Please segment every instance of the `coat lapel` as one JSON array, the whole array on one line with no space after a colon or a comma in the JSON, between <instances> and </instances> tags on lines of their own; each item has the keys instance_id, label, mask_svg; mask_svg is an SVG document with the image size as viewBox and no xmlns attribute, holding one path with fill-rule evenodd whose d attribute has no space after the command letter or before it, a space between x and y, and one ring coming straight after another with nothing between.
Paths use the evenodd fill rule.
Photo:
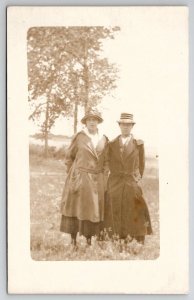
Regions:
<instances>
[{"instance_id":1,"label":"coat lapel","mask_svg":"<svg viewBox=\"0 0 194 300\"><path fill-rule=\"evenodd\" d=\"M97 152L92 142L90 137L83 131L83 132L85 135L87 139L86 145L89 152L98 159L99 157Z\"/></svg>"},{"instance_id":2,"label":"coat lapel","mask_svg":"<svg viewBox=\"0 0 194 300\"><path fill-rule=\"evenodd\" d=\"M100 156L103 152L104 148L105 150L106 141L107 141L105 136L103 135L98 142L97 146L96 146L95 150L98 156Z\"/></svg>"},{"instance_id":3,"label":"coat lapel","mask_svg":"<svg viewBox=\"0 0 194 300\"><path fill-rule=\"evenodd\" d=\"M92 153L98 160L98 154L90 138L88 137L89 140L87 146L88 144L88 147L90 151L91 153L92 151Z\"/></svg>"},{"instance_id":4,"label":"coat lapel","mask_svg":"<svg viewBox=\"0 0 194 300\"><path fill-rule=\"evenodd\" d=\"M133 137L132 135L132 137L128 144L125 148L123 154L121 150L122 144L121 144L122 142L120 138L120 136L119 136L113 141L112 146L112 148L115 154L120 160L122 163L123 164L124 164L126 159L131 155L132 155L136 148L135 145L135 141Z\"/></svg>"},{"instance_id":5,"label":"coat lapel","mask_svg":"<svg viewBox=\"0 0 194 300\"><path fill-rule=\"evenodd\" d=\"M135 149L135 145L133 136L132 135L131 139L124 149L123 156L123 160L124 160L130 156L134 151Z\"/></svg>"},{"instance_id":6,"label":"coat lapel","mask_svg":"<svg viewBox=\"0 0 194 300\"><path fill-rule=\"evenodd\" d=\"M122 163L123 163L123 160L120 147L121 147L120 142L120 136L118 136L112 143L112 148L115 154Z\"/></svg>"}]
</instances>

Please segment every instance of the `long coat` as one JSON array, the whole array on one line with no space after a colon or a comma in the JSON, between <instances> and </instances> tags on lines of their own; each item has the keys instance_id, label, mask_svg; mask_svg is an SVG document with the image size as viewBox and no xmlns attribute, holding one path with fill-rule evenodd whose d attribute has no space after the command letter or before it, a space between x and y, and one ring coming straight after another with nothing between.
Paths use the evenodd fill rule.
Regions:
<instances>
[{"instance_id":1,"label":"long coat","mask_svg":"<svg viewBox=\"0 0 194 300\"><path fill-rule=\"evenodd\" d=\"M114 233L119 234L120 238L125 238L128 234L132 236L144 236L152 233L151 223L147 205L143 197L142 190L138 183L139 178L143 176L145 159L144 158L144 148L143 141L134 139L133 136L126 147L123 146L119 135L117 138L109 143L109 162L110 174L108 182L108 190L109 204L108 225L112 228Z\"/></svg>"},{"instance_id":2,"label":"long coat","mask_svg":"<svg viewBox=\"0 0 194 300\"><path fill-rule=\"evenodd\" d=\"M80 220L87 220L93 222L99 222L104 220L104 198L106 186L106 174L105 176L106 164L105 153L108 141L106 137L102 136L95 149L90 138L83 130L74 137L70 146L67 152L66 159L67 170L68 174L66 180L62 197L61 214L67 217L74 217Z\"/></svg>"}]
</instances>

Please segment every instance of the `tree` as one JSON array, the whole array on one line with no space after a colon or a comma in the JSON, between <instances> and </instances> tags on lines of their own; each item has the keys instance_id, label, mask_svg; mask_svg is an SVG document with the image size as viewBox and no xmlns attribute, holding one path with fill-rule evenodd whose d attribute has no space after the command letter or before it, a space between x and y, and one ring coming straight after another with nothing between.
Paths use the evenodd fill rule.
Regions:
<instances>
[{"instance_id":1,"label":"tree","mask_svg":"<svg viewBox=\"0 0 194 300\"><path fill-rule=\"evenodd\" d=\"M35 27L29 29L27 37L28 43L28 57L29 101L31 110L30 119L39 124L45 140L45 157L48 153L48 134L54 124L56 119L61 115L74 117L74 132L77 132L77 114L79 106L83 106L86 111L89 107L97 105L104 95L114 88L117 76L117 69L115 65L109 63L107 58L102 57L103 40L108 38L113 39L115 32L119 30L118 26L113 28L98 27Z\"/></svg>"},{"instance_id":2,"label":"tree","mask_svg":"<svg viewBox=\"0 0 194 300\"><path fill-rule=\"evenodd\" d=\"M67 85L67 76L66 71L69 71L69 67L67 67L69 56L65 51L65 42L67 39L67 32L59 28L56 35L55 28L31 28L28 32L28 75L29 83L28 87L29 91L29 101L31 110L30 119L39 124L45 141L45 155L47 158L48 152L48 134L54 124L56 119L62 114L67 116L72 114L73 104L70 97L73 92L71 86ZM63 70L61 70L61 66L63 66Z\"/></svg>"},{"instance_id":3,"label":"tree","mask_svg":"<svg viewBox=\"0 0 194 300\"><path fill-rule=\"evenodd\" d=\"M107 58L102 57L103 51L103 40L108 39L114 39L115 33L121 29L119 27L107 28L98 26L96 27L70 27L72 38L71 42L65 50L70 53L71 57L75 59L79 63L81 70L79 68L79 78L81 79L79 89L79 93L81 93L81 101L80 105L84 106L86 112L89 107L94 106L101 100L103 96L110 92L110 90L116 87L115 82L116 82L118 70L115 64L110 64Z\"/></svg>"}]
</instances>

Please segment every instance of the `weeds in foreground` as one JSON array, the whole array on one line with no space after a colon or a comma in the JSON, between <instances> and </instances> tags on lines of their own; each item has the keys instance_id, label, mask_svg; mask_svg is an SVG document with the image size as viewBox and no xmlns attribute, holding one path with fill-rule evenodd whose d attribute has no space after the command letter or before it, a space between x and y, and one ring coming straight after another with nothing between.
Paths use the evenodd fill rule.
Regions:
<instances>
[{"instance_id":1,"label":"weeds in foreground","mask_svg":"<svg viewBox=\"0 0 194 300\"><path fill-rule=\"evenodd\" d=\"M158 173L156 161L154 157L147 166L145 176L142 185L144 196L148 205L152 223L153 235L146 236L145 243L143 246L139 244L134 240L125 242L119 240L117 236L111 238L107 237L108 232L102 233L105 235L102 241L98 241L96 237L92 238L91 246L88 246L84 237L79 235L77 238L77 245L75 248L71 243L70 236L59 231L61 215L60 210L61 197L66 175L63 162L58 160L39 161L35 159L31 160L30 195L31 241L31 257L35 260L48 260L52 261L61 260L148 260L156 259L159 255L159 216Z\"/></svg>"}]
</instances>

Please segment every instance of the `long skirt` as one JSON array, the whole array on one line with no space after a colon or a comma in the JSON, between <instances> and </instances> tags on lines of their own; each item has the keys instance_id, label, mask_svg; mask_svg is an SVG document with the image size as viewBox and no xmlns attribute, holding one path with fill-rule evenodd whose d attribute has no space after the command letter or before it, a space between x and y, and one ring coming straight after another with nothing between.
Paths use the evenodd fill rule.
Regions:
<instances>
[{"instance_id":1,"label":"long skirt","mask_svg":"<svg viewBox=\"0 0 194 300\"><path fill-rule=\"evenodd\" d=\"M92 236L98 235L103 229L103 222L97 222L95 223L88 220L79 220L78 218L74 217L70 217L62 215L60 228L60 232L61 231L75 236L79 231L79 235L82 235L88 238Z\"/></svg>"}]
</instances>

